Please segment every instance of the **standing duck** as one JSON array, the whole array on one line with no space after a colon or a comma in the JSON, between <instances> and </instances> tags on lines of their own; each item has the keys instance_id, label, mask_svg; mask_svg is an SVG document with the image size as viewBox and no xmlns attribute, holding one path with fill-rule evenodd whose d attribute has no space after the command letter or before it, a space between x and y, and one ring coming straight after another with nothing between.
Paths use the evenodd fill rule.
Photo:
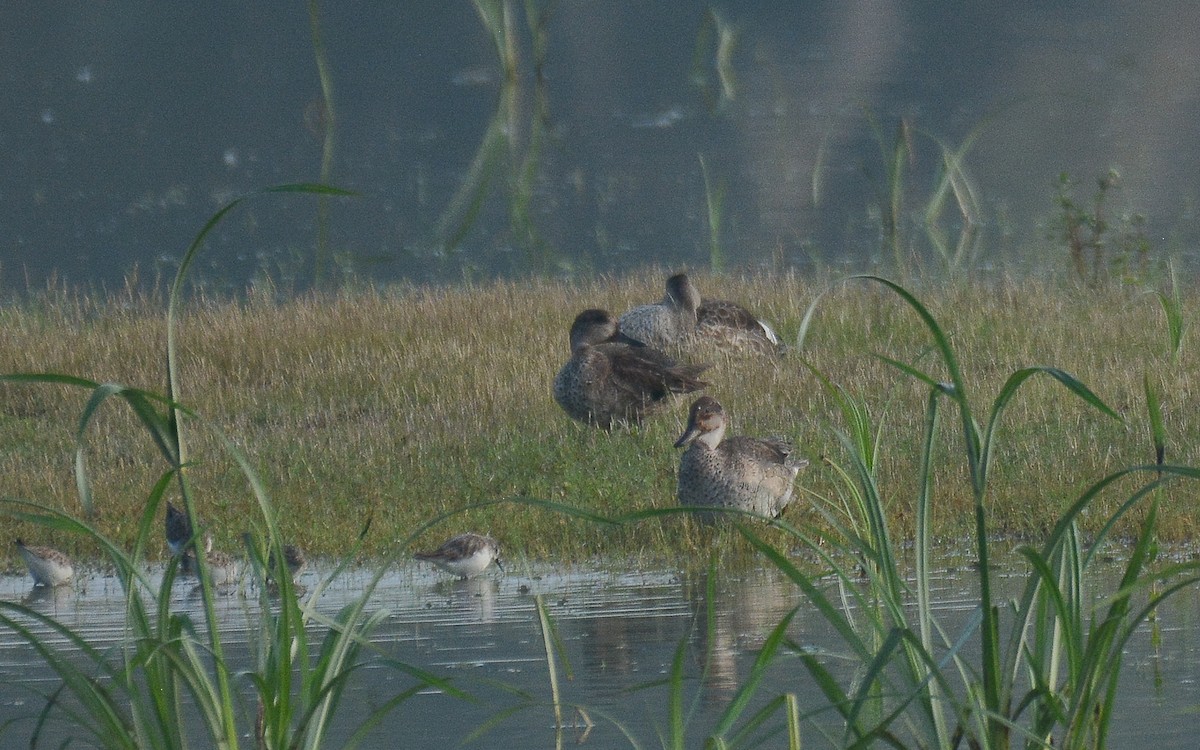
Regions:
<instances>
[{"instance_id":1,"label":"standing duck","mask_svg":"<svg viewBox=\"0 0 1200 750\"><path fill-rule=\"evenodd\" d=\"M42 586L52 588L69 583L72 579L74 573L73 566L69 558L59 550L43 546L27 546L21 539L17 539L15 543L27 566L35 586Z\"/></svg>"},{"instance_id":2,"label":"standing duck","mask_svg":"<svg viewBox=\"0 0 1200 750\"><path fill-rule=\"evenodd\" d=\"M774 518L793 500L793 482L799 471L809 461L792 455L792 446L783 438L725 437L728 421L721 404L713 397L704 396L696 400L691 407L687 427L674 447L688 447L681 457L677 493L679 503L684 506L735 509Z\"/></svg>"},{"instance_id":3,"label":"standing duck","mask_svg":"<svg viewBox=\"0 0 1200 750\"><path fill-rule=\"evenodd\" d=\"M608 311L588 308L577 315L570 330L571 359L560 369L554 381L553 394L558 404L572 417L607 430L615 423L641 424L644 416L658 409L670 394L695 392L708 385L697 378L707 365L679 364L665 354L631 339L619 332L617 321Z\"/></svg>"}]
</instances>

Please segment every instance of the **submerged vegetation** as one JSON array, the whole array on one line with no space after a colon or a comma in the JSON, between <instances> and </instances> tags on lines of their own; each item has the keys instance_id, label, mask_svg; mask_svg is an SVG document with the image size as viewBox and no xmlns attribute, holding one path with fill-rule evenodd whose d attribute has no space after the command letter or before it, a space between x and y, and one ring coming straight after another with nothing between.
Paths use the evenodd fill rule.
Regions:
<instances>
[{"instance_id":1,"label":"submerged vegetation","mask_svg":"<svg viewBox=\"0 0 1200 750\"><path fill-rule=\"evenodd\" d=\"M1075 183L1067 174L1060 175L1057 199L1061 211L1057 237L1066 245L1076 279L1093 286L1101 284L1112 278L1127 280L1142 280L1148 275L1151 256L1151 243L1146 235L1144 215L1111 206L1113 195L1120 187L1120 173L1114 169L1097 179L1097 187L1090 206L1083 205L1074 198Z\"/></svg>"}]
</instances>

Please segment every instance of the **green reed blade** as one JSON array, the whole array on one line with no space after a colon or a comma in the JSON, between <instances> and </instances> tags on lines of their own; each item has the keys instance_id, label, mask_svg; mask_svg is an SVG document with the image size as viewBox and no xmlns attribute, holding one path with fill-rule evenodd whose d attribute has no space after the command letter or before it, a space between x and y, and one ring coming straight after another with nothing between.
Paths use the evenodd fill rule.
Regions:
<instances>
[{"instance_id":1,"label":"green reed blade","mask_svg":"<svg viewBox=\"0 0 1200 750\"><path fill-rule=\"evenodd\" d=\"M1161 406L1156 390L1151 383L1149 373L1145 373L1143 377L1143 388L1145 396L1147 413L1156 464L1161 465L1165 462L1166 446L1166 432L1163 419Z\"/></svg>"},{"instance_id":2,"label":"green reed blade","mask_svg":"<svg viewBox=\"0 0 1200 750\"><path fill-rule=\"evenodd\" d=\"M726 736L745 710L756 692L786 635L787 629L799 608L792 608L769 633L763 643L746 679L740 685L733 698L722 713L713 734L718 737Z\"/></svg>"},{"instance_id":3,"label":"green reed blade","mask_svg":"<svg viewBox=\"0 0 1200 750\"><path fill-rule=\"evenodd\" d=\"M685 750L685 723L683 705L684 666L689 640L685 637L680 640L675 652L668 681L669 688L668 709L668 724L669 740L673 750Z\"/></svg>"}]
</instances>

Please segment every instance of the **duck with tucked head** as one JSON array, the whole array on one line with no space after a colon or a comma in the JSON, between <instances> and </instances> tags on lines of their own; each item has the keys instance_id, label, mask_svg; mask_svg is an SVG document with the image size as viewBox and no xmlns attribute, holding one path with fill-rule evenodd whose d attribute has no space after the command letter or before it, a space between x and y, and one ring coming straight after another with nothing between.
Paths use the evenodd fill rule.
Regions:
<instances>
[{"instance_id":1,"label":"duck with tucked head","mask_svg":"<svg viewBox=\"0 0 1200 750\"><path fill-rule=\"evenodd\" d=\"M708 365L680 364L661 352L631 339L619 332L616 319L606 310L588 309L578 314L570 330L571 359L558 372L553 385L554 399L573 418L607 429L617 423L640 425L644 416L660 408L670 394L695 392L708 385L698 378Z\"/></svg>"},{"instance_id":2,"label":"duck with tucked head","mask_svg":"<svg viewBox=\"0 0 1200 750\"><path fill-rule=\"evenodd\" d=\"M706 396L696 399L690 410L687 427L674 447L688 446L680 461L677 496L681 505L691 507L736 509L772 518L778 517L793 498L793 483L799 471L808 464L807 460L794 456L792 447L786 440L777 437L761 438L725 435L729 423L724 409L716 399Z\"/></svg>"},{"instance_id":3,"label":"duck with tucked head","mask_svg":"<svg viewBox=\"0 0 1200 750\"><path fill-rule=\"evenodd\" d=\"M698 290L685 273L679 273L668 278L665 285L666 294L661 302L634 307L619 318L620 330L626 335L648 345L667 348L689 345L695 339L710 341L724 347L774 353L782 351L782 342L771 326L757 317L741 304L727 300L703 300Z\"/></svg>"},{"instance_id":4,"label":"duck with tucked head","mask_svg":"<svg viewBox=\"0 0 1200 750\"><path fill-rule=\"evenodd\" d=\"M685 273L679 273L668 278L665 285L665 296L660 302L633 307L621 315L618 322L620 331L625 335L648 346L666 349L686 345L696 333L698 311L701 305L700 294Z\"/></svg>"}]
</instances>

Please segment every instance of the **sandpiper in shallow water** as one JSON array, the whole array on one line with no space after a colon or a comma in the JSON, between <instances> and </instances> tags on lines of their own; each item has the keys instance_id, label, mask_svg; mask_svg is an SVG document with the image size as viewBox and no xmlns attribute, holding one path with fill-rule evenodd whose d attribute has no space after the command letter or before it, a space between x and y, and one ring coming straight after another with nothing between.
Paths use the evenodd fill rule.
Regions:
<instances>
[{"instance_id":1,"label":"sandpiper in shallow water","mask_svg":"<svg viewBox=\"0 0 1200 750\"><path fill-rule=\"evenodd\" d=\"M232 555L219 551L207 551L205 557L214 586L224 586L234 583L237 579L240 567L238 559Z\"/></svg>"},{"instance_id":2,"label":"sandpiper in shallow water","mask_svg":"<svg viewBox=\"0 0 1200 750\"><path fill-rule=\"evenodd\" d=\"M224 586L235 582L239 572L240 564L237 558L225 552L213 550L213 541L211 536L206 534L204 543L205 555L205 561L213 586ZM183 554L180 563L180 571L186 575L198 575L198 570L195 547L189 546Z\"/></svg>"},{"instance_id":3,"label":"sandpiper in shallow water","mask_svg":"<svg viewBox=\"0 0 1200 750\"><path fill-rule=\"evenodd\" d=\"M493 562L503 570L499 555L499 544L493 537L468 532L453 537L441 545L438 549L428 552L419 552L414 554L415 559L432 563L443 570L459 577L464 580L479 575Z\"/></svg>"},{"instance_id":4,"label":"sandpiper in shallow water","mask_svg":"<svg viewBox=\"0 0 1200 750\"><path fill-rule=\"evenodd\" d=\"M727 417L720 403L712 397L705 396L696 400L690 409L688 425L674 446L688 446L680 461L677 496L682 506L739 509L772 518L777 517L793 499L793 483L800 469L808 464L807 460L794 456L792 446L783 438L726 437Z\"/></svg>"},{"instance_id":5,"label":"sandpiper in shallow water","mask_svg":"<svg viewBox=\"0 0 1200 750\"><path fill-rule=\"evenodd\" d=\"M605 310L587 309L578 314L570 330L571 359L558 371L552 391L556 402L573 418L607 429L615 423L640 424L644 416L660 408L670 394L694 392L708 386L698 378L708 365L680 364L661 352L630 339L619 332L616 319Z\"/></svg>"},{"instance_id":6,"label":"sandpiper in shallow water","mask_svg":"<svg viewBox=\"0 0 1200 750\"><path fill-rule=\"evenodd\" d=\"M166 505L165 530L166 541L172 555L178 556L183 554L185 548L192 541L193 531L187 513L168 500Z\"/></svg>"},{"instance_id":7,"label":"sandpiper in shallow water","mask_svg":"<svg viewBox=\"0 0 1200 750\"><path fill-rule=\"evenodd\" d=\"M283 548L283 561L290 575L293 579L301 572L306 565L306 559L301 549L295 545L287 544ZM277 566L274 551L268 555L267 566L267 574L269 577L273 575Z\"/></svg>"},{"instance_id":8,"label":"sandpiper in shallow water","mask_svg":"<svg viewBox=\"0 0 1200 750\"><path fill-rule=\"evenodd\" d=\"M74 572L70 559L63 553L53 548L44 546L26 546L22 539L17 539L15 543L28 568L35 585L54 587L67 584L72 580Z\"/></svg>"}]
</instances>

